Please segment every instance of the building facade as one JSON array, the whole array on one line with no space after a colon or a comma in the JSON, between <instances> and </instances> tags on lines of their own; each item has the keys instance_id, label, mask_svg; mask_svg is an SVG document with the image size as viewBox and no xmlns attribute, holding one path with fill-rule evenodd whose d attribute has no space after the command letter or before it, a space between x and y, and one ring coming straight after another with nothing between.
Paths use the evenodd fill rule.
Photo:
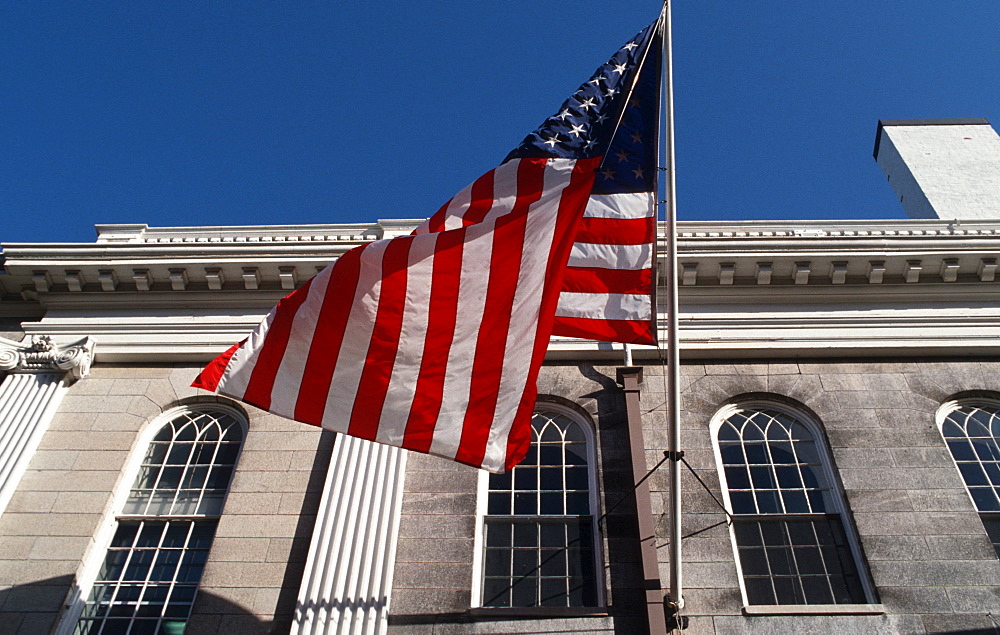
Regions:
<instances>
[{"instance_id":1,"label":"building facade","mask_svg":"<svg viewBox=\"0 0 1000 635\"><path fill-rule=\"evenodd\" d=\"M203 363L246 335L274 303L345 251L366 241L410 232L416 220L323 226L152 228L141 225L99 226L94 244L4 244L0 296L0 633L644 632L647 590L666 598L669 578L664 371L657 350L634 350L636 368L623 368L621 345L554 339L539 378L533 449L524 463L502 476L321 431L189 387ZM679 226L684 607L672 625L690 632L994 632L1000 619L1000 310L997 278L1000 220L976 217L881 221L699 222ZM629 424L636 389L650 504L636 503ZM642 566L643 544L656 547L658 579ZM652 534L639 533L643 515L652 516ZM891 146L905 156L905 138Z\"/></svg>"}]
</instances>

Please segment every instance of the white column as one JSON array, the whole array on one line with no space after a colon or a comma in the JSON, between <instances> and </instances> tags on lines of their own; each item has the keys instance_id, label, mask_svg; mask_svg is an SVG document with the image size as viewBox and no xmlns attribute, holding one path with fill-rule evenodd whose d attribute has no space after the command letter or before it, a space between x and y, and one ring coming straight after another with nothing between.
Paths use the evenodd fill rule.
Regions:
<instances>
[{"instance_id":1,"label":"white column","mask_svg":"<svg viewBox=\"0 0 1000 635\"><path fill-rule=\"evenodd\" d=\"M88 372L93 354L93 345L88 339L61 349L55 346L49 338L37 337L26 344L0 339L0 372L5 371L9 373L0 384L0 516L3 513L43 436L67 387Z\"/></svg>"},{"instance_id":2,"label":"white column","mask_svg":"<svg viewBox=\"0 0 1000 635\"><path fill-rule=\"evenodd\" d=\"M303 577L291 632L294 635L384 633L386 629L405 472L406 453L400 449L338 434L335 442Z\"/></svg>"}]
</instances>

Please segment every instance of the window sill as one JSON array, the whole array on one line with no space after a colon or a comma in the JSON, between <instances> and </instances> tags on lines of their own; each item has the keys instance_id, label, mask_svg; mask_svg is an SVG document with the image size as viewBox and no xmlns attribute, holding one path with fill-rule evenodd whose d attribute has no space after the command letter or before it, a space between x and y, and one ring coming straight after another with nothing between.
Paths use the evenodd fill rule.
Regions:
<instances>
[{"instance_id":1,"label":"window sill","mask_svg":"<svg viewBox=\"0 0 1000 635\"><path fill-rule=\"evenodd\" d=\"M601 607L477 607L469 610L469 615L473 618L508 619L539 618L582 617L605 617L609 615L607 608Z\"/></svg>"},{"instance_id":2,"label":"window sill","mask_svg":"<svg viewBox=\"0 0 1000 635\"><path fill-rule=\"evenodd\" d=\"M748 616L761 615L876 615L886 614L883 604L824 604L822 605L756 605L743 607L743 614Z\"/></svg>"}]
</instances>

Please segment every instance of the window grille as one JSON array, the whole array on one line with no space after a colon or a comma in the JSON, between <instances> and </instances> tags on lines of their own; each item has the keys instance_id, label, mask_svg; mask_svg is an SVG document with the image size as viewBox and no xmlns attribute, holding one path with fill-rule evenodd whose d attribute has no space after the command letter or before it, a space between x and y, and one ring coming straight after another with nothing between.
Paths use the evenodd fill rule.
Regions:
<instances>
[{"instance_id":1,"label":"window grille","mask_svg":"<svg viewBox=\"0 0 1000 635\"><path fill-rule=\"evenodd\" d=\"M975 505L996 552L1000 556L1000 463L1000 447L997 442L1000 437L1000 404L985 400L954 402L944 408L945 415L941 423L941 431Z\"/></svg>"},{"instance_id":2,"label":"window grille","mask_svg":"<svg viewBox=\"0 0 1000 635\"><path fill-rule=\"evenodd\" d=\"M732 530L747 603L753 605L853 604L866 602L866 593L860 574L854 537L845 521L841 494L834 484L825 450L819 438L804 422L804 418L773 407L732 407L718 422L716 437L718 457L722 470L722 480L732 518Z\"/></svg>"},{"instance_id":3,"label":"window grille","mask_svg":"<svg viewBox=\"0 0 1000 635\"><path fill-rule=\"evenodd\" d=\"M535 412L532 423L533 440L525 461L506 473L488 475L487 514L484 521L484 556L482 607L568 607L595 606L599 604L597 577L596 491L592 442L588 428L560 411Z\"/></svg>"},{"instance_id":4,"label":"window grille","mask_svg":"<svg viewBox=\"0 0 1000 635\"><path fill-rule=\"evenodd\" d=\"M121 633L180 634L185 629L243 440L245 422L232 410L215 407L175 410L146 448L137 476L117 520L117 527L75 630L76 635L107 635Z\"/></svg>"}]
</instances>

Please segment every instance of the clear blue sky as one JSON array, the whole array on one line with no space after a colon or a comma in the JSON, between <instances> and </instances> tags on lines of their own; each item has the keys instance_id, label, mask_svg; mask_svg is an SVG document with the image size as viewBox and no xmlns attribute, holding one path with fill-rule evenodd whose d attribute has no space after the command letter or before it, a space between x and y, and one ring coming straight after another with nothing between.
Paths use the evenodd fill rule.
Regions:
<instances>
[{"instance_id":1,"label":"clear blue sky","mask_svg":"<svg viewBox=\"0 0 1000 635\"><path fill-rule=\"evenodd\" d=\"M659 12L656 0L607 3L588 0L507 0L503 2L125 2L7 2L0 3L0 242L90 242L94 223L146 223L153 226L351 222L426 217L460 188L493 166L621 45ZM871 156L878 118L986 117L1000 128L1000 2L901 0L714 2L677 0L674 11L679 213L681 220L744 219L903 218L903 212Z\"/></svg>"}]
</instances>

